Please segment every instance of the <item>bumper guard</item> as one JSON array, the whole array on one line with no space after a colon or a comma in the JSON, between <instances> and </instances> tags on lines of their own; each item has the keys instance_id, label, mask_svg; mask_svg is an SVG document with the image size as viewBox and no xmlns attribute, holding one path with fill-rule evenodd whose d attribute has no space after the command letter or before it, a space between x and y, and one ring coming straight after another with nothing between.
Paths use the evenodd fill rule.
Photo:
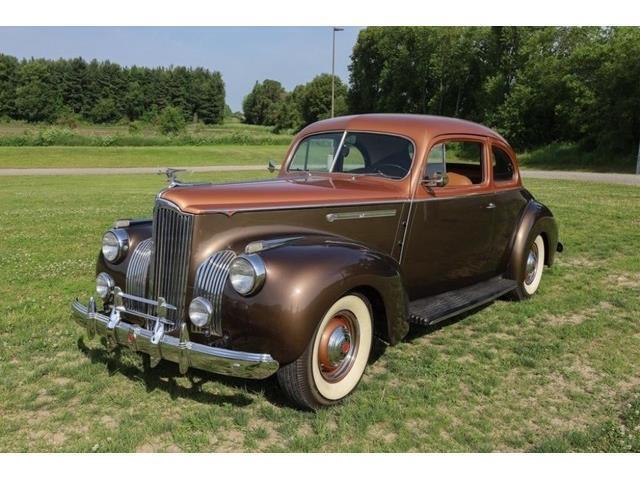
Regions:
<instances>
[{"instance_id":1,"label":"bumper guard","mask_svg":"<svg viewBox=\"0 0 640 480\"><path fill-rule=\"evenodd\" d=\"M112 349L120 345L129 347L132 351L150 354L151 365L155 367L162 358L178 364L182 375L191 367L215 373L243 378L262 379L270 376L278 370L279 364L268 354L242 352L208 346L190 341L186 324L182 322L179 338L164 334L162 318L157 318L155 330L150 330L122 321L118 310L112 308L112 313L103 313L96 310L96 301L92 297L86 306L76 299L72 305L75 321L86 328L90 338L97 334L106 338L108 347Z\"/></svg>"}]
</instances>

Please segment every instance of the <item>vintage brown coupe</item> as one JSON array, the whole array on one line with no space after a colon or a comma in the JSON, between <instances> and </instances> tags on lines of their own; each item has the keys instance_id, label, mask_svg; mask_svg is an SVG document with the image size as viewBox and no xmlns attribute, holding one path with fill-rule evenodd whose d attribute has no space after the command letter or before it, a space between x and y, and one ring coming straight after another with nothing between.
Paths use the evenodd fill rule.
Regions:
<instances>
[{"instance_id":1,"label":"vintage brown coupe","mask_svg":"<svg viewBox=\"0 0 640 480\"><path fill-rule=\"evenodd\" d=\"M373 114L335 118L310 125L295 137L276 179L223 185L181 183L172 176L170 186L157 195L152 220L119 220L105 235L97 264L97 294L103 305L100 309L92 297L86 305L77 301L72 305L77 319L90 333L104 335L110 348L121 344L149 356L152 367L162 359L178 363L182 374L190 367L239 377L264 378L276 373L282 388L298 406L312 409L339 401L355 389L367 365L374 336L392 345L402 340L412 323L428 326L505 295L521 301L536 293L545 265L552 265L556 251L561 251L556 223L549 209L534 199L522 185L514 152L501 136L484 126L461 120L433 116Z\"/></svg>"}]
</instances>

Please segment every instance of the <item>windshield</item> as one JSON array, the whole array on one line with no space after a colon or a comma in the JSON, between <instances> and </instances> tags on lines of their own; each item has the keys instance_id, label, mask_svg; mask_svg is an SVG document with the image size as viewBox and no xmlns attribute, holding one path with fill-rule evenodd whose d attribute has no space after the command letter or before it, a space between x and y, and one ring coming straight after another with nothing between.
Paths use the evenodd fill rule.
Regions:
<instances>
[{"instance_id":1,"label":"windshield","mask_svg":"<svg viewBox=\"0 0 640 480\"><path fill-rule=\"evenodd\" d=\"M376 175L396 179L401 179L409 173L414 155L414 146L412 142L404 138L392 135L373 133L346 132L333 132L313 135L305 138L298 144L288 168L289 171L332 172L366 175Z\"/></svg>"}]
</instances>

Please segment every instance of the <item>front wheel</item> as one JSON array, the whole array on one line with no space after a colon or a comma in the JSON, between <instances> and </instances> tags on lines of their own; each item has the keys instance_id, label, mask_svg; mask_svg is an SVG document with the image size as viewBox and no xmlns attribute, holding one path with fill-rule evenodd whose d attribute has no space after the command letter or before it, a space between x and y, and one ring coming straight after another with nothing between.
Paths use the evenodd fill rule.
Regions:
<instances>
[{"instance_id":1,"label":"front wheel","mask_svg":"<svg viewBox=\"0 0 640 480\"><path fill-rule=\"evenodd\" d=\"M537 235L529 247L529 249L522 260L524 262L523 275L518 280L518 285L513 295L516 300L523 300L529 298L535 294L539 286L543 273L545 254L545 246L544 241L541 235Z\"/></svg>"},{"instance_id":2,"label":"front wheel","mask_svg":"<svg viewBox=\"0 0 640 480\"><path fill-rule=\"evenodd\" d=\"M322 319L304 353L295 361L281 368L277 375L280 386L292 401L300 407L313 410L339 402L354 390L362 377L369 357L372 343L373 323L370 305L367 299L357 294L349 294L341 298L331 306Z\"/></svg>"}]
</instances>

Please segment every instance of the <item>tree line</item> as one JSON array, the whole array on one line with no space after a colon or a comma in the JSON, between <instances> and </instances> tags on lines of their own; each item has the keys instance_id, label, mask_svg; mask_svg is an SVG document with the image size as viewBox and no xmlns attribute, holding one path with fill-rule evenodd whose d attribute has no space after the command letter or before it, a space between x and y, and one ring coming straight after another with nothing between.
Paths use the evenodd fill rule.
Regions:
<instances>
[{"instance_id":1,"label":"tree line","mask_svg":"<svg viewBox=\"0 0 640 480\"><path fill-rule=\"evenodd\" d=\"M351 56L349 86L335 77L335 115L381 112L432 114L458 117L480 122L498 130L517 148L529 148L556 142L573 142L590 150L630 151L640 138L640 27L369 27L360 32ZM121 120L153 119L164 110L169 124L199 120L205 123L220 123L230 112L225 103L225 88L220 72L199 68L173 67L165 68L123 67L107 61L18 59L0 54L0 117L24 120L49 122L72 115L98 124ZM273 126L275 131L298 130L308 124L331 115L331 75L322 74L288 92L279 81L269 79L256 83L242 103L245 123Z\"/></svg>"},{"instance_id":2,"label":"tree line","mask_svg":"<svg viewBox=\"0 0 640 480\"><path fill-rule=\"evenodd\" d=\"M330 117L331 105L332 76L328 74L321 74L306 84L296 86L291 92L287 92L279 81L267 79L262 82L256 82L251 92L243 99L243 110L245 122L251 124L274 126L276 131L287 129L299 130L306 125ZM347 101L348 87L336 76L334 80L335 96L335 102L334 111L336 116L348 113Z\"/></svg>"},{"instance_id":3,"label":"tree line","mask_svg":"<svg viewBox=\"0 0 640 480\"><path fill-rule=\"evenodd\" d=\"M638 142L640 134L640 29L631 27L370 27L360 32L351 56L349 89L336 78L336 114L382 112L430 114L464 118L485 124L498 130L517 148L534 147L560 141L574 142L589 150L602 149L629 152ZM295 129L330 115L331 75L322 75L288 93L275 79L257 83L243 102L246 122Z\"/></svg>"},{"instance_id":4,"label":"tree line","mask_svg":"<svg viewBox=\"0 0 640 480\"><path fill-rule=\"evenodd\" d=\"M0 117L37 122L50 122L67 117L75 117L98 123L109 123L124 119L131 121L142 119L151 120L168 107L177 111L186 121L199 120L208 124L222 123L225 112L225 87L220 73L202 68L171 67L167 68L126 67L107 61L101 62L94 60L87 62L81 58L66 60L24 59L20 61L14 57L0 54Z\"/></svg>"},{"instance_id":5,"label":"tree line","mask_svg":"<svg viewBox=\"0 0 640 480\"><path fill-rule=\"evenodd\" d=\"M361 31L352 54L348 103L350 112L401 112L453 116L478 121L497 129L517 148L533 147L560 141L574 142L590 150L601 149L629 152L637 145L640 135L640 29L633 27L602 28L598 27L443 27L383 28L373 27Z\"/></svg>"}]
</instances>

